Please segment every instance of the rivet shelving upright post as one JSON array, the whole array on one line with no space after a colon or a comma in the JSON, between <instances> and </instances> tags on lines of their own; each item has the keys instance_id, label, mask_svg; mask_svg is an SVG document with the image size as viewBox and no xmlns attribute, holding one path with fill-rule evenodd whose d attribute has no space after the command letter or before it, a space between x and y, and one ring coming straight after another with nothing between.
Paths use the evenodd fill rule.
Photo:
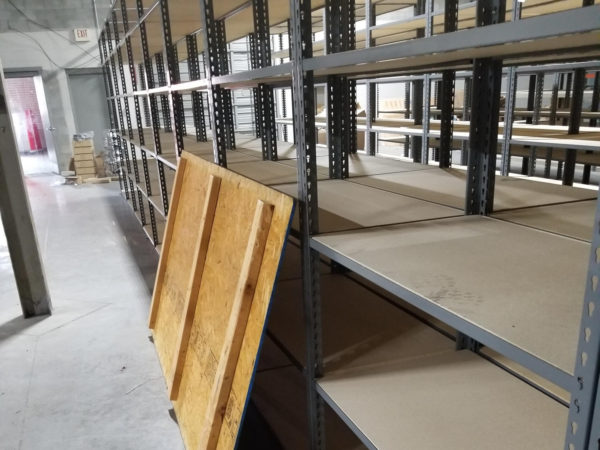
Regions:
<instances>
[{"instance_id":1,"label":"rivet shelving upright post","mask_svg":"<svg viewBox=\"0 0 600 450\"><path fill-rule=\"evenodd\" d=\"M378 24L377 10L394 11L385 1L366 1L367 32L355 28L354 10L340 12L338 1L282 0L231 1L117 0L99 40L114 136L117 136L121 188L157 248L169 209L170 182L183 149L248 176L295 171L294 179L274 184L280 189L290 188L299 201L297 232L301 254L306 396L311 448L325 448L324 404L328 404L370 449L380 446L376 429L361 416L380 414L350 403L371 394L369 390L356 391L355 399L342 398L343 386L361 386L359 372L331 373L324 360L320 258L329 258L452 330L460 351L443 351L429 356L431 361L460 367L459 379L468 379L471 372L489 374L487 349L537 375L532 387L519 386L517 391L564 409L565 449L589 449L597 441L600 417L599 380L600 330L598 288L599 217L595 219L591 243L502 219L496 207L510 201L502 191L515 180L495 175L499 133L504 137L502 172L508 174L509 146L538 144L537 148L552 147L550 139L523 139L516 134L514 95L517 74L551 72L575 70L569 95L571 114L569 134L576 134L581 123L582 70L597 69L599 5L581 6L559 0L548 4L524 3L520 21L504 0L480 0L466 4L446 0L445 11L434 11L433 1L420 1L416 17ZM390 172L352 176L351 161L366 161L362 155L353 156L355 132L362 123L355 117L353 91L356 81L369 80L370 86L392 77L417 86L409 97L413 122L406 126L383 125L374 111L372 86L365 124L371 154L375 145L371 137L386 132L413 137L412 154L416 163L399 170L399 162L389 162ZM320 208L346 188L368 190L373 205L390 196L406 205L445 208L443 215L337 230L320 220ZM497 264L492 256L511 258L510 249L528 265L548 245L565 250L555 266L567 268L565 261L582 268L582 261L572 256L592 252L584 282L585 290L582 316L575 327L571 312L580 299L564 304L551 295L563 285L574 286L573 279L558 280L548 259L541 257L521 281L516 265ZM232 89L256 88L255 103L259 140L234 135L231 102ZM293 88L294 158L283 157L291 149L277 140L273 87ZM450 202L445 185L433 200L423 187L397 193L391 182L381 188L382 179L446 180L449 173L462 183L462 205ZM330 136L331 157L316 150L315 83L329 82L333 108L324 122ZM247 72L230 73L226 43L251 35L253 67ZM385 394L385 382L370 385L386 395L396 413L416 406L394 403L400 391L410 394L410 382L401 369L383 364L391 376L405 381ZM279 35L289 22L291 55L289 63L271 52L269 41L275 26ZM440 82L441 131L428 116L430 81ZM330 6L338 12L329 11L324 42L314 41L313 11ZM454 85L458 78L466 79L462 127L454 119ZM463 152L467 173L448 168L454 140L468 144L469 152ZM499 130L500 96L503 67L509 67L509 95L503 120L511 125ZM560 306L569 327L546 311L552 305L536 304L542 292ZM549 331L550 324L568 334L569 346L577 332L577 349L564 346ZM565 152L564 184L571 184L575 152ZM182 96L190 95L195 136L185 121ZM502 386L530 376L494 370ZM529 204L527 208L590 202L587 196L578 199ZM427 164L430 150L439 137L439 168ZM535 121L547 113L540 110L540 83L536 84ZM430 287L447 279L453 277L454 288L436 291ZM593 146L573 139L568 149L595 151ZM557 121L558 98L553 92L549 116ZM552 394L547 381L569 393L567 399ZM511 290L505 274L517 274L519 289ZM188 64L189 80L181 80L180 62ZM434 403L428 408L430 420L439 420ZM390 423L387 431L402 433L402 424ZM501 297L508 305L500 312L493 303ZM520 241L522 248L510 248L508 237ZM416 436L391 436L397 443ZM204 114L204 94L208 100L208 123ZM470 433L472 424L464 424L464 433ZM320 161L328 159L326 175ZM437 376L434 372L423 372L425 378ZM131 20L131 10L137 11L137 20ZM416 355L411 365L427 355ZM468 255L457 256L463 247Z\"/></svg>"}]
</instances>

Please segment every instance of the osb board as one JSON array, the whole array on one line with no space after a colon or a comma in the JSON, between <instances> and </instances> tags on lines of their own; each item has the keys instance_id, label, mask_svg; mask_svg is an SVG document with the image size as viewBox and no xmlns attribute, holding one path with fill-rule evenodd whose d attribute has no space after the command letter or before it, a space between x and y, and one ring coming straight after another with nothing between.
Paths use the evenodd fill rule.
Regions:
<instances>
[{"instance_id":1,"label":"osb board","mask_svg":"<svg viewBox=\"0 0 600 450\"><path fill-rule=\"evenodd\" d=\"M182 358L180 383L173 404L187 449L208 448L234 448L243 415L261 341L274 283L293 211L294 199L188 153L184 152L178 170L159 266L151 316L156 318L153 325L154 340L167 382L171 387L178 354ZM226 339L236 295L240 290L239 281L251 233L252 224L259 200L274 207L253 294L239 349L239 357L229 378L225 372L224 379L231 380L231 390L223 407L212 417L208 411L217 385L224 378L217 378L223 352L233 346ZM200 280L194 296L193 281L194 267L199 254L197 241L203 227L202 216L211 175L221 180L203 267L198 273ZM201 446L210 417L223 418L217 443L209 447ZM187 347L180 343L188 301L196 304L187 317L191 325Z\"/></svg>"}]
</instances>

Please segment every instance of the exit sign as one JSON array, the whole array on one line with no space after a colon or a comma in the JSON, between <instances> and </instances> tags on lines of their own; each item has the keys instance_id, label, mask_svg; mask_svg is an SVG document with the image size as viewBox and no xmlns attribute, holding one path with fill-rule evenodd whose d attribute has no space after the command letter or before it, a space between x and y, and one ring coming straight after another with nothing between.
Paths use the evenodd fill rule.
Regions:
<instances>
[{"instance_id":1,"label":"exit sign","mask_svg":"<svg viewBox=\"0 0 600 450\"><path fill-rule=\"evenodd\" d=\"M75 41L89 41L91 40L89 36L89 29L85 28L75 28L74 31Z\"/></svg>"}]
</instances>

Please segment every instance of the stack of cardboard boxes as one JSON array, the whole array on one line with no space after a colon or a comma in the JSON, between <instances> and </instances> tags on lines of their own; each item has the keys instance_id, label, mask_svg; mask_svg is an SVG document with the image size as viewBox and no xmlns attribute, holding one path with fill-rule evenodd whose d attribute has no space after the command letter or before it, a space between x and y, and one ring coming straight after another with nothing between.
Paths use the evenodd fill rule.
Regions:
<instances>
[{"instance_id":1,"label":"stack of cardboard boxes","mask_svg":"<svg viewBox=\"0 0 600 450\"><path fill-rule=\"evenodd\" d=\"M83 140L73 140L73 147L74 161L75 175L79 178L80 182L86 179L96 177L96 172L94 150L94 144L92 139L85 139Z\"/></svg>"}]
</instances>

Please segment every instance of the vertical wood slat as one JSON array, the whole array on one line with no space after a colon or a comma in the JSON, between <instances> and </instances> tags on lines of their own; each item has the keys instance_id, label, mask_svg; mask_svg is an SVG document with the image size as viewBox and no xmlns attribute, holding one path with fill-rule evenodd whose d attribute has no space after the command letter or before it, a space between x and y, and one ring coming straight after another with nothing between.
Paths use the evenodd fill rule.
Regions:
<instances>
[{"instance_id":1,"label":"vertical wood slat","mask_svg":"<svg viewBox=\"0 0 600 450\"><path fill-rule=\"evenodd\" d=\"M221 178L210 175L206 196L203 208L199 235L195 246L194 259L190 281L185 293L185 302L176 351L174 355L173 370L172 376L169 385L169 396L172 401L177 399L191 331L195 313L202 276L206 260L220 190Z\"/></svg>"},{"instance_id":2,"label":"vertical wood slat","mask_svg":"<svg viewBox=\"0 0 600 450\"><path fill-rule=\"evenodd\" d=\"M211 394L209 399L199 448L206 449L215 448L218 442L221 427L237 364L251 306L259 274L265 247L270 229L273 213L273 206L260 200L256 204L255 213L234 298L222 348Z\"/></svg>"},{"instance_id":3,"label":"vertical wood slat","mask_svg":"<svg viewBox=\"0 0 600 450\"><path fill-rule=\"evenodd\" d=\"M162 291L169 252L170 245L172 241L173 230L176 217L174 212L173 216L168 216L163 239L163 244L161 250L151 305L149 319L149 328L154 329L155 324L158 311L159 301ZM184 159L179 161L171 199L171 209L176 212L181 192L186 166L186 160Z\"/></svg>"}]
</instances>

